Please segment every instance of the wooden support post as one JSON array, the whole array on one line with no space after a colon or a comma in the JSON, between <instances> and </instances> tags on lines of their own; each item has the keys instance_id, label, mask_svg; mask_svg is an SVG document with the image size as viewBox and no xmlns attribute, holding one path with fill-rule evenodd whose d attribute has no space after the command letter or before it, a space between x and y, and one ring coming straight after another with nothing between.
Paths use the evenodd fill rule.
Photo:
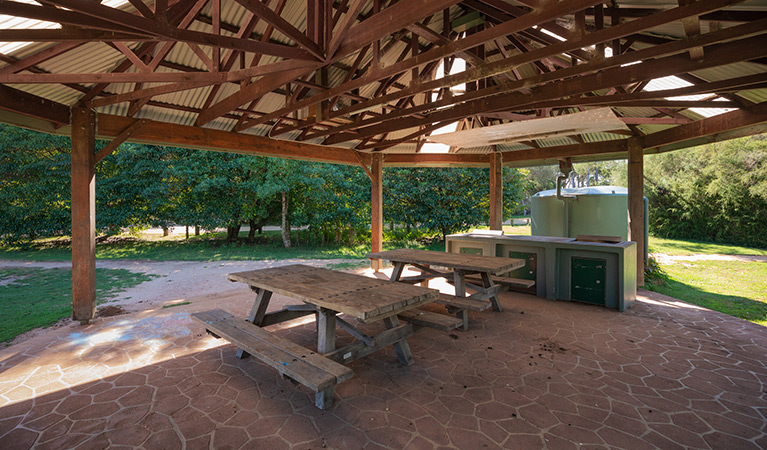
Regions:
<instances>
[{"instance_id":1,"label":"wooden support post","mask_svg":"<svg viewBox=\"0 0 767 450\"><path fill-rule=\"evenodd\" d=\"M502 153L495 152L490 155L490 172L489 183L490 195L489 228L492 230L502 230L503 214L503 193L502 170Z\"/></svg>"},{"instance_id":2,"label":"wooden support post","mask_svg":"<svg viewBox=\"0 0 767 450\"><path fill-rule=\"evenodd\" d=\"M93 110L82 108L72 108L71 149L71 204L72 256L73 319L84 325L95 316L96 306L95 259L95 146L96 114Z\"/></svg>"},{"instance_id":3,"label":"wooden support post","mask_svg":"<svg viewBox=\"0 0 767 450\"><path fill-rule=\"evenodd\" d=\"M638 139L630 138L628 144L628 219L629 225L628 234L629 240L636 242L637 266L637 286L644 286L644 208L643 183L643 148L641 143Z\"/></svg>"},{"instance_id":4,"label":"wooden support post","mask_svg":"<svg viewBox=\"0 0 767 450\"><path fill-rule=\"evenodd\" d=\"M379 153L373 153L372 158L371 171L372 175L371 182L371 251L373 253L382 251L383 232L382 193L382 176L383 154ZM373 259L371 262L371 266L376 272L380 270L382 266L381 260Z\"/></svg>"},{"instance_id":5,"label":"wooden support post","mask_svg":"<svg viewBox=\"0 0 767 450\"><path fill-rule=\"evenodd\" d=\"M335 350L336 340L336 315L335 311L330 310L323 308L319 308L317 316L317 324L318 340L317 349L318 353L323 354L329 353ZM321 409L327 409L332 406L334 389L334 384L315 394L315 406Z\"/></svg>"}]
</instances>

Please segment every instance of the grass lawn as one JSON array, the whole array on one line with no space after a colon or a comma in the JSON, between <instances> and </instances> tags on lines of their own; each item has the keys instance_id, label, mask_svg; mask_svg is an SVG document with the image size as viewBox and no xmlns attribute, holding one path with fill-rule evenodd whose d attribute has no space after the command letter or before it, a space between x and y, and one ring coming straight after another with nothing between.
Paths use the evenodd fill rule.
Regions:
<instances>
[{"instance_id":1,"label":"grass lawn","mask_svg":"<svg viewBox=\"0 0 767 450\"><path fill-rule=\"evenodd\" d=\"M763 256L767 255L767 250L722 244L683 240L675 240L652 236L649 237L649 247L651 253L660 253L677 256L699 254L715 254L738 255L758 255Z\"/></svg>"},{"instance_id":2,"label":"grass lawn","mask_svg":"<svg viewBox=\"0 0 767 450\"><path fill-rule=\"evenodd\" d=\"M648 283L645 288L694 304L767 326L767 262L719 261L695 261L691 263L683 262L663 265L662 268L669 278L664 284L656 285Z\"/></svg>"},{"instance_id":3,"label":"grass lawn","mask_svg":"<svg viewBox=\"0 0 767 450\"><path fill-rule=\"evenodd\" d=\"M276 260L292 258L309 259L363 259L370 250L369 244L318 246L301 242L289 249L284 248L277 232L265 232L254 242L247 242L244 238L234 242L227 242L218 234L207 234L187 239L177 236L136 239L128 237L110 238L98 243L96 247L96 258L101 259L166 261L171 260L198 261L241 260ZM0 259L48 261L68 261L71 257L68 239L41 239L25 246L0 246ZM427 245L416 241L385 243L384 249L407 247L444 251L444 244L436 240Z\"/></svg>"},{"instance_id":4,"label":"grass lawn","mask_svg":"<svg viewBox=\"0 0 767 450\"><path fill-rule=\"evenodd\" d=\"M0 270L0 343L10 340L16 336L34 328L48 326L72 314L72 292L71 269L12 268ZM99 303L109 302L117 293L151 279L152 276L136 273L122 269L96 269L97 287L97 298Z\"/></svg>"}]
</instances>

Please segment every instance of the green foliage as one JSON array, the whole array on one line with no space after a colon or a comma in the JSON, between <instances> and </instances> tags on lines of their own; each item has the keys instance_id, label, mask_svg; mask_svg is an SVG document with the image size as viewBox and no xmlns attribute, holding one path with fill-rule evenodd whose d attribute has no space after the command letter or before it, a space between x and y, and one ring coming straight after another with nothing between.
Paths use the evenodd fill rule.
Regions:
<instances>
[{"instance_id":1,"label":"green foliage","mask_svg":"<svg viewBox=\"0 0 767 450\"><path fill-rule=\"evenodd\" d=\"M292 161L255 156L132 144L123 144L96 166L97 231L114 235L126 229L137 229L153 226L190 225L210 229L227 226L229 241L238 239L240 224L248 222L252 229L281 222L281 199L284 193L289 203L287 222L293 226L309 226L309 240L323 244L329 242L354 244L369 241L370 199L370 181L360 167ZM0 198L7 207L0 219L0 238L7 243L33 240L38 236L60 236L70 234L69 190L70 140L3 125L0 129L0 170L3 174ZM488 222L488 170L484 169L385 169L385 221L404 225L408 230L422 226L429 233L449 234ZM520 210L520 200L523 194L525 172L504 167L504 215L508 217ZM97 150L106 143L97 142Z\"/></svg>"},{"instance_id":2,"label":"green foliage","mask_svg":"<svg viewBox=\"0 0 767 450\"><path fill-rule=\"evenodd\" d=\"M664 271L662 266L658 263L656 259L651 256L647 258L644 269L644 279L646 286L655 285L663 285L668 282L669 278L666 272Z\"/></svg>"},{"instance_id":3,"label":"green foliage","mask_svg":"<svg viewBox=\"0 0 767 450\"><path fill-rule=\"evenodd\" d=\"M754 136L693 149L648 157L645 165L646 195L650 201L650 227L654 234L662 237L726 243L763 248L767 248L767 136Z\"/></svg>"},{"instance_id":4,"label":"green foliage","mask_svg":"<svg viewBox=\"0 0 767 450\"><path fill-rule=\"evenodd\" d=\"M384 215L387 220L406 225L408 228L420 226L433 233L440 233L443 237L448 234L459 232L488 221L489 207L489 170L474 168L387 168L384 172ZM503 168L504 216L510 217L522 198L524 173L515 169Z\"/></svg>"},{"instance_id":5,"label":"green foliage","mask_svg":"<svg viewBox=\"0 0 767 450\"><path fill-rule=\"evenodd\" d=\"M0 216L0 242L5 241L13 242L21 239L69 233L70 166L69 161L69 139L29 131L19 128L4 125L0 125L0 202L2 209Z\"/></svg>"},{"instance_id":6,"label":"green foliage","mask_svg":"<svg viewBox=\"0 0 767 450\"><path fill-rule=\"evenodd\" d=\"M0 270L0 342L8 341L18 335L35 328L48 326L72 314L72 298L71 269L9 268ZM97 298L99 303L111 300L117 293L151 279L153 276L136 273L123 269L96 269Z\"/></svg>"}]
</instances>

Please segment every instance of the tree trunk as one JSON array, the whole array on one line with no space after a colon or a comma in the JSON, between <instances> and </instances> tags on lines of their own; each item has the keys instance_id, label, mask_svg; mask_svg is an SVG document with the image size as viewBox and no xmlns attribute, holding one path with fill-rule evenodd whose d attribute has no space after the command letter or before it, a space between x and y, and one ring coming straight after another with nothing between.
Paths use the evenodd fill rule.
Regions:
<instances>
[{"instance_id":1,"label":"tree trunk","mask_svg":"<svg viewBox=\"0 0 767 450\"><path fill-rule=\"evenodd\" d=\"M235 226L227 226L227 241L235 241L238 239L241 226L242 225L238 224Z\"/></svg>"},{"instance_id":2,"label":"tree trunk","mask_svg":"<svg viewBox=\"0 0 767 450\"><path fill-rule=\"evenodd\" d=\"M248 241L252 241L254 240L256 228L257 228L256 223L253 219L248 220L249 227L248 238Z\"/></svg>"},{"instance_id":3,"label":"tree trunk","mask_svg":"<svg viewBox=\"0 0 767 450\"><path fill-rule=\"evenodd\" d=\"M195 236L199 236L200 234L200 228L199 226L195 226L194 229Z\"/></svg>"},{"instance_id":4,"label":"tree trunk","mask_svg":"<svg viewBox=\"0 0 767 450\"><path fill-rule=\"evenodd\" d=\"M350 226L348 230L348 237L349 245L352 246L355 244L356 238L356 229L352 226Z\"/></svg>"},{"instance_id":5,"label":"tree trunk","mask_svg":"<svg viewBox=\"0 0 767 450\"><path fill-rule=\"evenodd\" d=\"M169 228L167 227L162 227L163 233L163 237L165 237L169 236Z\"/></svg>"},{"instance_id":6,"label":"tree trunk","mask_svg":"<svg viewBox=\"0 0 767 450\"><path fill-rule=\"evenodd\" d=\"M189 225L185 226L185 237L188 241L189 237L189 226L187 226Z\"/></svg>"},{"instance_id":7,"label":"tree trunk","mask_svg":"<svg viewBox=\"0 0 767 450\"><path fill-rule=\"evenodd\" d=\"M281 231L283 243L285 248L291 248L290 233L290 225L288 219L288 197L287 192L281 192L281 203L282 207L281 212Z\"/></svg>"}]
</instances>

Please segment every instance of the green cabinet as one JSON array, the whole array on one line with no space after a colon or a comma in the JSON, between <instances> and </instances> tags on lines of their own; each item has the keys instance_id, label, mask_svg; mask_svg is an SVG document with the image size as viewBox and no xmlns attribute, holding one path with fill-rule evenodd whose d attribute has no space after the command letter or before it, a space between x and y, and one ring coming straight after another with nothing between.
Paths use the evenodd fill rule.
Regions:
<instances>
[{"instance_id":1,"label":"green cabinet","mask_svg":"<svg viewBox=\"0 0 767 450\"><path fill-rule=\"evenodd\" d=\"M591 258L572 257L571 262L571 289L570 287L571 300L601 305L604 306L606 298L605 294L607 261L603 259Z\"/></svg>"},{"instance_id":2,"label":"green cabinet","mask_svg":"<svg viewBox=\"0 0 767 450\"><path fill-rule=\"evenodd\" d=\"M535 281L537 282L537 254L535 253L516 251L508 251L508 257L511 258L521 259L525 260L525 265L508 273L509 277ZM513 290L535 294L536 294L536 285L529 288L514 287Z\"/></svg>"}]
</instances>

